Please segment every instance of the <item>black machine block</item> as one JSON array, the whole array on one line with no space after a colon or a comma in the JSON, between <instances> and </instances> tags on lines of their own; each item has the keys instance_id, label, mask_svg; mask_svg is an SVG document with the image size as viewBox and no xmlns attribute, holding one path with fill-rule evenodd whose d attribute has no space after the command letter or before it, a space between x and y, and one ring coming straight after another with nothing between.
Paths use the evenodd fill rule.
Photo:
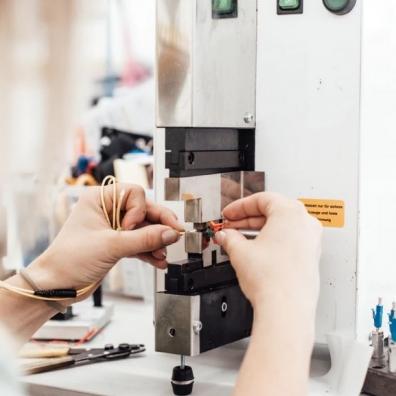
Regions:
<instances>
[{"instance_id":1,"label":"black machine block","mask_svg":"<svg viewBox=\"0 0 396 396\"><path fill-rule=\"evenodd\" d=\"M236 284L237 280L235 272L231 265L228 262L207 267L203 267L201 260L191 261L190 259L184 264L179 263L175 264L169 264L167 273L165 276L165 290L171 293L194 294L197 292L208 290L219 286Z\"/></svg>"},{"instance_id":2,"label":"black machine block","mask_svg":"<svg viewBox=\"0 0 396 396\"><path fill-rule=\"evenodd\" d=\"M202 324L202 329L200 333L200 353L237 341L250 335L253 318L253 311L251 305L242 292L237 282L236 274L229 262L203 267L202 260L191 258L185 261L168 265L168 271L165 277L165 293L189 295L200 295L200 320Z\"/></svg>"},{"instance_id":3,"label":"black machine block","mask_svg":"<svg viewBox=\"0 0 396 396\"><path fill-rule=\"evenodd\" d=\"M205 293L201 293L200 312L200 319L202 323L202 329L200 333L200 353L204 352L239 340L249 336L250 337L253 319L253 310L251 305L242 292L238 284L221 288Z\"/></svg>"},{"instance_id":4,"label":"black machine block","mask_svg":"<svg viewBox=\"0 0 396 396\"><path fill-rule=\"evenodd\" d=\"M255 156L255 129L217 128L166 128L165 135L166 162L165 166L170 170L170 177L183 177L228 172L243 170L254 170Z\"/></svg>"},{"instance_id":5,"label":"black machine block","mask_svg":"<svg viewBox=\"0 0 396 396\"><path fill-rule=\"evenodd\" d=\"M250 336L253 322L253 309L250 303L242 292L238 284L221 286L204 291L189 293L181 293L179 294L200 295L199 321L203 324L199 334L200 353L208 351L242 339ZM167 290L165 293L170 294Z\"/></svg>"}]
</instances>

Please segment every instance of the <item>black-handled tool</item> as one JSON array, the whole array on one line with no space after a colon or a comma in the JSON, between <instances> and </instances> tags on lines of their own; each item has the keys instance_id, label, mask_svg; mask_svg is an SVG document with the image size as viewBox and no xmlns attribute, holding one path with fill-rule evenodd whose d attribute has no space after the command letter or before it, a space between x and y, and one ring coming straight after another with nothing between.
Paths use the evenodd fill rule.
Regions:
<instances>
[{"instance_id":1,"label":"black-handled tool","mask_svg":"<svg viewBox=\"0 0 396 396\"><path fill-rule=\"evenodd\" d=\"M107 344L104 348L65 348L61 349L61 355L51 354L52 357L39 359L32 362L22 364L22 371L27 375L50 371L71 366L121 359L126 358L133 354L141 353L145 351L145 346L142 344L133 344L123 343L115 347L111 344ZM46 352L43 348L41 356L39 351L23 356L24 357L45 357Z\"/></svg>"}]
</instances>

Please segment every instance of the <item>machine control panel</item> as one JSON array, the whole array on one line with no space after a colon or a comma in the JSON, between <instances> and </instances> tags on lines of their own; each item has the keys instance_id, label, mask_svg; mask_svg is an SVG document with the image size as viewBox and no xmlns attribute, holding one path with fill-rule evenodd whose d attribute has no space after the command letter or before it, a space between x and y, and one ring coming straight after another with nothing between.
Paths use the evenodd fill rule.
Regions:
<instances>
[{"instance_id":1,"label":"machine control panel","mask_svg":"<svg viewBox=\"0 0 396 396\"><path fill-rule=\"evenodd\" d=\"M322 0L324 5L328 11L338 15L343 15L349 13L353 9L356 4L357 0ZM277 0L277 11L278 15L291 14L303 14L303 0Z\"/></svg>"}]
</instances>

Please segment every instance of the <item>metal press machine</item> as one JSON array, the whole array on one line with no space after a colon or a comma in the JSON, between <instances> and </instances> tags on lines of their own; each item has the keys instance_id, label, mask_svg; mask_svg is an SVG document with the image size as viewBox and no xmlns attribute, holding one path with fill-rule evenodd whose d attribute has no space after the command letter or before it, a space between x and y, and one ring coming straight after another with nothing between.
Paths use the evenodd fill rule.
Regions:
<instances>
[{"instance_id":1,"label":"metal press machine","mask_svg":"<svg viewBox=\"0 0 396 396\"><path fill-rule=\"evenodd\" d=\"M184 356L193 356L249 336L252 323L252 308L242 293L227 257L213 241L209 223L221 221L222 208L233 200L264 190L264 171L266 190L277 191L303 201L310 213L321 221L325 228L323 253L321 263L321 291L316 323L316 342L329 343L327 335L334 332L352 340L367 336L369 329L369 305L380 291L372 287L375 279L366 260L368 245L360 242L370 238L373 244L378 236L361 227L365 214L376 208L361 195L371 179L361 160L373 160L362 148L362 142L370 142L371 131L368 117L375 117L379 107L367 107L370 92L360 70L370 62L370 40L362 53L362 41L369 36L372 13L362 14L362 1L357 0L157 0L156 94L157 99L155 149L155 179L157 200L182 212L187 232L178 248L168 254L169 266L166 272L158 270L156 280L155 323L155 351L182 355L182 362L173 372L172 382L175 394L190 394L194 378L191 368L185 365ZM361 118L362 107L366 112L365 120Z\"/></svg>"}]
</instances>

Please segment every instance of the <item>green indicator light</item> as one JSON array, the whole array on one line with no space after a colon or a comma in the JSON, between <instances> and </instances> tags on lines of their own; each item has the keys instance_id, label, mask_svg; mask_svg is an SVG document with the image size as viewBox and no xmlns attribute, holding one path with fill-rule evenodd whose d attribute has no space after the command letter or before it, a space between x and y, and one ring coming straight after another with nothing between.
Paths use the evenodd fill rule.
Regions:
<instances>
[{"instance_id":1,"label":"green indicator light","mask_svg":"<svg viewBox=\"0 0 396 396\"><path fill-rule=\"evenodd\" d=\"M337 12L341 11L345 9L349 3L349 0L323 0L325 5L329 10L333 12Z\"/></svg>"},{"instance_id":2,"label":"green indicator light","mask_svg":"<svg viewBox=\"0 0 396 396\"><path fill-rule=\"evenodd\" d=\"M235 0L213 0L213 11L218 14L230 14L234 12L235 10Z\"/></svg>"},{"instance_id":3,"label":"green indicator light","mask_svg":"<svg viewBox=\"0 0 396 396\"><path fill-rule=\"evenodd\" d=\"M294 10L299 8L300 4L300 0L279 0L279 5L280 9L285 10Z\"/></svg>"}]
</instances>

